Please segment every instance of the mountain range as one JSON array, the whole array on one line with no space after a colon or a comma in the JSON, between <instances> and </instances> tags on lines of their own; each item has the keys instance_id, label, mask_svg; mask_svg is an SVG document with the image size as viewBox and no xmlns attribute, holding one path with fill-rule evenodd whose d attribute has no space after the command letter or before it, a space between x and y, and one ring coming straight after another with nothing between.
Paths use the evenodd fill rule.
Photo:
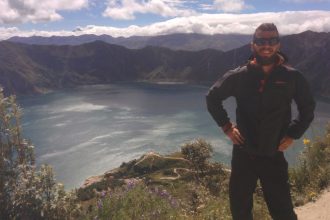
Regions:
<instances>
[{"instance_id":1,"label":"mountain range","mask_svg":"<svg viewBox=\"0 0 330 220\"><path fill-rule=\"evenodd\" d=\"M91 35L69 36L60 36L44 37L40 36L22 37L12 37L7 41L29 44L46 45L78 45L95 41L103 41L110 44L120 45L130 49L140 49L149 46L163 47L175 50L180 50L197 51L210 48L219 50L226 51L245 45L251 41L251 35L229 34L223 34L207 35L192 33L189 34L179 33L178 34L174 34L154 36L146 36L118 37L117 38L107 35Z\"/></svg>"},{"instance_id":2,"label":"mountain range","mask_svg":"<svg viewBox=\"0 0 330 220\"><path fill-rule=\"evenodd\" d=\"M120 82L127 81L149 81L154 82L163 81L195 83L211 83L230 69L245 63L251 53L249 44L225 52L213 49L207 49L196 51L173 50L162 47L149 46L139 49L130 49L117 45L109 44L103 41L98 41L77 45L35 45L25 44L8 41L1 41L0 46L0 82L8 93L14 93L18 94L40 92L79 85ZM309 31L298 34L281 37L282 50L289 58L289 63L303 73L310 83L313 91L317 95L330 98L330 33L318 33Z\"/></svg>"}]
</instances>

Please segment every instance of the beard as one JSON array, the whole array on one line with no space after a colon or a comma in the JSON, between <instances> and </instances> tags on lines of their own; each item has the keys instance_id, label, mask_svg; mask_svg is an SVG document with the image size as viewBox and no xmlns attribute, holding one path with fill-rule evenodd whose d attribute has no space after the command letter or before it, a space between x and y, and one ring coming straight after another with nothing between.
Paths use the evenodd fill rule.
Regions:
<instances>
[{"instance_id":1,"label":"beard","mask_svg":"<svg viewBox=\"0 0 330 220\"><path fill-rule=\"evenodd\" d=\"M272 56L268 57L263 57L259 55L259 54L255 52L254 55L258 64L262 66L269 65L273 64L277 62L277 53L274 53Z\"/></svg>"}]
</instances>

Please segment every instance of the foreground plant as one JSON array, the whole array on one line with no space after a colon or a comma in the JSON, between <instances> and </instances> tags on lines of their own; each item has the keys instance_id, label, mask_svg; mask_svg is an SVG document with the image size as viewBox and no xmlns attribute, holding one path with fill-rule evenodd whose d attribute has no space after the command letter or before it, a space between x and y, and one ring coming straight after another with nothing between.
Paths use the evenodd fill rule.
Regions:
<instances>
[{"instance_id":1,"label":"foreground plant","mask_svg":"<svg viewBox=\"0 0 330 220\"><path fill-rule=\"evenodd\" d=\"M316 199L320 192L328 186L330 182L330 124L328 124L325 135L322 138L320 137L313 141L306 139L303 140L305 147L300 157L300 161L299 165L295 168L291 169L290 176L290 180L293 187L293 194L295 201L296 205L302 205L308 201L312 201Z\"/></svg>"},{"instance_id":2,"label":"foreground plant","mask_svg":"<svg viewBox=\"0 0 330 220\"><path fill-rule=\"evenodd\" d=\"M4 97L2 89L0 87L0 181L0 219L22 219L26 220L49 219L72 219L79 215L79 206L75 201L75 192L66 193L62 184L56 183L52 168L47 165L42 165L39 171L36 168L34 150L33 145L22 137L21 127L20 126L21 110L16 103L15 96Z\"/></svg>"}]
</instances>

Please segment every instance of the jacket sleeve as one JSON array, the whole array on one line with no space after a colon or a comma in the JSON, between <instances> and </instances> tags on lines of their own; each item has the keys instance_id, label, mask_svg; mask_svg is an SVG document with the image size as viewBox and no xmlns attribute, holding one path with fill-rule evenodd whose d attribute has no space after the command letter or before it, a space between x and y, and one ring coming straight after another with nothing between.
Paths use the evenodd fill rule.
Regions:
<instances>
[{"instance_id":1,"label":"jacket sleeve","mask_svg":"<svg viewBox=\"0 0 330 220\"><path fill-rule=\"evenodd\" d=\"M294 100L297 106L298 112L298 117L291 121L289 128L287 132L287 135L295 139L299 139L304 133L307 129L314 118L314 113L315 105L316 105L312 94L311 93L310 88L307 81L303 76L302 74L298 73L297 75L295 92L294 96Z\"/></svg>"},{"instance_id":2,"label":"jacket sleeve","mask_svg":"<svg viewBox=\"0 0 330 220\"><path fill-rule=\"evenodd\" d=\"M226 111L223 106L223 100L231 96L234 96L235 87L236 81L235 72L231 71L228 71L223 77L216 81L214 85L210 88L206 96L206 100L207 108L209 112L219 127L223 127L225 125L230 122L230 120Z\"/></svg>"}]
</instances>

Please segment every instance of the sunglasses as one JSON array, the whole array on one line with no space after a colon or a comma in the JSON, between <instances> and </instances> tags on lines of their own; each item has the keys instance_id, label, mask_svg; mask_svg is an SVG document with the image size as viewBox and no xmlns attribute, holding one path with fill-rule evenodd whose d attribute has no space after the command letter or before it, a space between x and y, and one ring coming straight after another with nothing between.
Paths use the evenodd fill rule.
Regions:
<instances>
[{"instance_id":1,"label":"sunglasses","mask_svg":"<svg viewBox=\"0 0 330 220\"><path fill-rule=\"evenodd\" d=\"M267 44L271 46L277 45L280 41L279 37L275 37L271 38L255 38L253 39L253 43L257 45L258 46L263 46Z\"/></svg>"}]
</instances>

